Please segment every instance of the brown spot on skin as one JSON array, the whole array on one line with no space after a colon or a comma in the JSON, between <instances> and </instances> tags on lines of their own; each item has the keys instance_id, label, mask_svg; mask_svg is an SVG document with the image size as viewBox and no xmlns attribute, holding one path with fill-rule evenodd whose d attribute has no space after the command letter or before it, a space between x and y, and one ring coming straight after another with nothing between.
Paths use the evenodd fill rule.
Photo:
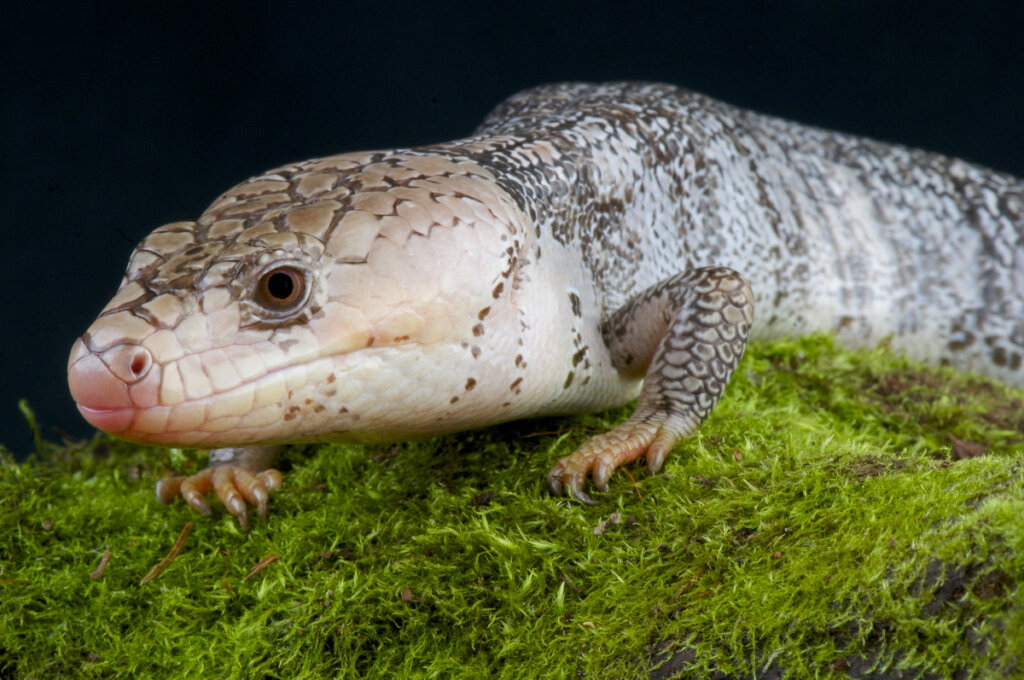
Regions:
<instances>
[{"instance_id":1,"label":"brown spot on skin","mask_svg":"<svg viewBox=\"0 0 1024 680\"><path fill-rule=\"evenodd\" d=\"M481 322L481 324L477 324L473 327L472 331L474 336L478 337L484 335L484 326Z\"/></svg>"},{"instance_id":2,"label":"brown spot on skin","mask_svg":"<svg viewBox=\"0 0 1024 680\"><path fill-rule=\"evenodd\" d=\"M291 406L289 409L289 413L296 413L302 409L298 406Z\"/></svg>"},{"instance_id":3,"label":"brown spot on skin","mask_svg":"<svg viewBox=\"0 0 1024 680\"><path fill-rule=\"evenodd\" d=\"M332 388L325 393L327 397L332 397L336 395L337 391L336 389Z\"/></svg>"},{"instance_id":4,"label":"brown spot on skin","mask_svg":"<svg viewBox=\"0 0 1024 680\"><path fill-rule=\"evenodd\" d=\"M973 345L976 340L975 336L972 332L965 330L959 322L954 322L950 331L954 334L963 333L963 339L949 342L948 346L953 352L961 351Z\"/></svg>"},{"instance_id":5,"label":"brown spot on skin","mask_svg":"<svg viewBox=\"0 0 1024 680\"><path fill-rule=\"evenodd\" d=\"M992 361L998 366L1003 367L1007 365L1007 356L1005 348L1001 347L996 347L992 353Z\"/></svg>"},{"instance_id":6,"label":"brown spot on skin","mask_svg":"<svg viewBox=\"0 0 1024 680\"><path fill-rule=\"evenodd\" d=\"M286 414L285 415L283 419L286 421L290 421L294 419L297 415L296 413L291 412Z\"/></svg>"},{"instance_id":7,"label":"brown spot on skin","mask_svg":"<svg viewBox=\"0 0 1024 680\"><path fill-rule=\"evenodd\" d=\"M581 303L579 298L574 292L570 292L569 295L573 315L577 317L581 317Z\"/></svg>"},{"instance_id":8,"label":"brown spot on skin","mask_svg":"<svg viewBox=\"0 0 1024 680\"><path fill-rule=\"evenodd\" d=\"M477 382L474 378L470 378L466 380L465 389L467 391L471 391L476 386Z\"/></svg>"},{"instance_id":9,"label":"brown spot on skin","mask_svg":"<svg viewBox=\"0 0 1024 680\"><path fill-rule=\"evenodd\" d=\"M453 396L450 400L450 404L455 404L459 399L459 397L457 396Z\"/></svg>"},{"instance_id":10,"label":"brown spot on skin","mask_svg":"<svg viewBox=\"0 0 1024 680\"><path fill-rule=\"evenodd\" d=\"M494 299L498 299L503 291L504 287L504 282L499 282L495 287L492 292L492 296Z\"/></svg>"},{"instance_id":11,"label":"brown spot on skin","mask_svg":"<svg viewBox=\"0 0 1024 680\"><path fill-rule=\"evenodd\" d=\"M523 362L523 357L521 354L517 354L515 358L515 365L518 367L522 366Z\"/></svg>"},{"instance_id":12,"label":"brown spot on skin","mask_svg":"<svg viewBox=\"0 0 1024 680\"><path fill-rule=\"evenodd\" d=\"M502 405L503 408L511 405L511 402L504 402Z\"/></svg>"},{"instance_id":13,"label":"brown spot on skin","mask_svg":"<svg viewBox=\"0 0 1024 680\"><path fill-rule=\"evenodd\" d=\"M313 400L310 398L308 398L304 400L304 404L308 405L311 404L312 404Z\"/></svg>"},{"instance_id":14,"label":"brown spot on skin","mask_svg":"<svg viewBox=\"0 0 1024 680\"><path fill-rule=\"evenodd\" d=\"M372 337L369 337L365 346L368 347L374 346L373 345L375 341L375 337L371 336Z\"/></svg>"},{"instance_id":15,"label":"brown spot on skin","mask_svg":"<svg viewBox=\"0 0 1024 680\"><path fill-rule=\"evenodd\" d=\"M519 385L523 382L523 377L518 377L510 386L510 390L518 392L519 390L517 389Z\"/></svg>"},{"instance_id":16,"label":"brown spot on skin","mask_svg":"<svg viewBox=\"0 0 1024 680\"><path fill-rule=\"evenodd\" d=\"M402 335L404 336L394 337L393 342L397 343L404 342L408 341L410 336L406 335Z\"/></svg>"},{"instance_id":17,"label":"brown spot on skin","mask_svg":"<svg viewBox=\"0 0 1024 680\"><path fill-rule=\"evenodd\" d=\"M587 352L588 346L584 346L572 356L572 365L575 367L583 360Z\"/></svg>"},{"instance_id":18,"label":"brown spot on skin","mask_svg":"<svg viewBox=\"0 0 1024 680\"><path fill-rule=\"evenodd\" d=\"M477 346L473 346L471 349L471 353L473 357L474 358L478 358L481 353L481 349Z\"/></svg>"},{"instance_id":19,"label":"brown spot on skin","mask_svg":"<svg viewBox=\"0 0 1024 680\"><path fill-rule=\"evenodd\" d=\"M491 308L492 307L488 306L480 310L478 314L478 320L484 320L489 313Z\"/></svg>"},{"instance_id":20,"label":"brown spot on skin","mask_svg":"<svg viewBox=\"0 0 1024 680\"><path fill-rule=\"evenodd\" d=\"M347 407L344 407L344 406L339 409L338 414L340 415L348 413L348 411Z\"/></svg>"},{"instance_id":21,"label":"brown spot on skin","mask_svg":"<svg viewBox=\"0 0 1024 680\"><path fill-rule=\"evenodd\" d=\"M335 382L336 378L336 377L333 373L329 375L327 379L327 383L331 383Z\"/></svg>"},{"instance_id":22,"label":"brown spot on skin","mask_svg":"<svg viewBox=\"0 0 1024 680\"><path fill-rule=\"evenodd\" d=\"M563 390L569 388L573 380L574 376L574 372L570 371L567 376L566 380L563 386Z\"/></svg>"},{"instance_id":23,"label":"brown spot on skin","mask_svg":"<svg viewBox=\"0 0 1024 680\"><path fill-rule=\"evenodd\" d=\"M315 413L320 413L326 410L326 407L321 404L316 404L313 409Z\"/></svg>"}]
</instances>

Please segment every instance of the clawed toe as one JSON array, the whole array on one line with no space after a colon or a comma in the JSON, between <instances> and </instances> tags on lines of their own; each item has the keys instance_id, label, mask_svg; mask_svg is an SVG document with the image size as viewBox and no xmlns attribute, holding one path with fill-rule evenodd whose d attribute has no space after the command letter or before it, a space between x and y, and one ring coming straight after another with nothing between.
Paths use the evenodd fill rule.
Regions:
<instances>
[{"instance_id":1,"label":"clawed toe","mask_svg":"<svg viewBox=\"0 0 1024 680\"><path fill-rule=\"evenodd\" d=\"M592 505L597 503L583 491L586 475L586 469L577 469L570 455L560 460L549 472L547 478L549 487L554 495L559 496L565 492L573 498L585 504Z\"/></svg>"}]
</instances>

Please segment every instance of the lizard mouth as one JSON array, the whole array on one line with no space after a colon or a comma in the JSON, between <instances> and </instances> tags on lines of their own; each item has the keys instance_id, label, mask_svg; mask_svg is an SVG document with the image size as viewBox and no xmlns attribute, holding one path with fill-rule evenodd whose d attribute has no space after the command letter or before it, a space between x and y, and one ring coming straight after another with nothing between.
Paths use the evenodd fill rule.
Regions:
<instances>
[{"instance_id":1,"label":"lizard mouth","mask_svg":"<svg viewBox=\"0 0 1024 680\"><path fill-rule=\"evenodd\" d=\"M135 408L124 408L106 409L92 408L81 403L76 403L78 410L88 422L99 430L112 434L116 434L128 429L135 417L136 412Z\"/></svg>"},{"instance_id":2,"label":"lizard mouth","mask_svg":"<svg viewBox=\"0 0 1024 680\"><path fill-rule=\"evenodd\" d=\"M74 346L69 360L68 383L73 398L81 415L92 425L102 431L136 443L181 446L198 446L207 440L232 444L282 438L279 430L285 430L285 438L296 438L290 427L281 427L282 421L288 421L296 416L283 412L287 381L295 374L304 371L309 362L297 360L222 391L171 404L161 403L161 382L167 372L166 368L157 363L146 348L130 343L115 346L102 352L94 352L80 339ZM253 383L273 382L262 401Z\"/></svg>"}]
</instances>

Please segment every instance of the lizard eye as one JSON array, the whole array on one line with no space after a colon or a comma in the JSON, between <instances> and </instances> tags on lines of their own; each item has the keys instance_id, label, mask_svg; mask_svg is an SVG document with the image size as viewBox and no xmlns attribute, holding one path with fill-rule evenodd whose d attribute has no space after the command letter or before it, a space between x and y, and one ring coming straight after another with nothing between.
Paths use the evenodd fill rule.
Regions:
<instances>
[{"instance_id":1,"label":"lizard eye","mask_svg":"<svg viewBox=\"0 0 1024 680\"><path fill-rule=\"evenodd\" d=\"M263 307L271 311L280 312L289 311L299 306L306 300L306 279L302 271L292 266L276 266L260 275L255 296L257 302Z\"/></svg>"}]
</instances>

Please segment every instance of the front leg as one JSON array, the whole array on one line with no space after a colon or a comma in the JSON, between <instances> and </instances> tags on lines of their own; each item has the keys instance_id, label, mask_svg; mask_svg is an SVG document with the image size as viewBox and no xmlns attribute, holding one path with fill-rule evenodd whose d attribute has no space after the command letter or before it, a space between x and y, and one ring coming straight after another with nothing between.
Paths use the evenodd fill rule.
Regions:
<instances>
[{"instance_id":1,"label":"front leg","mask_svg":"<svg viewBox=\"0 0 1024 680\"><path fill-rule=\"evenodd\" d=\"M710 267L691 270L665 280L641 293L612 315L602 330L616 368L625 375L645 375L636 410L625 422L609 432L590 438L574 453L561 459L548 474L548 483L555 495L565 491L583 503L595 503L583 490L587 472L592 472L595 487L606 492L608 480L616 468L645 454L649 471L657 473L674 444L695 431L718 401L742 356L753 316L753 295L749 285L739 273L727 268Z\"/></svg>"},{"instance_id":2,"label":"front leg","mask_svg":"<svg viewBox=\"0 0 1024 680\"><path fill-rule=\"evenodd\" d=\"M210 451L209 466L195 475L168 477L158 481L155 494L160 502L167 504L173 501L178 495L182 496L194 511L209 516L213 513L205 499L207 493L214 490L229 512L238 519L243 528L248 528L246 503L256 506L261 519L265 517L269 491L281 489L282 479L280 472L270 468L279 450L278 446L249 446L217 449Z\"/></svg>"}]
</instances>

